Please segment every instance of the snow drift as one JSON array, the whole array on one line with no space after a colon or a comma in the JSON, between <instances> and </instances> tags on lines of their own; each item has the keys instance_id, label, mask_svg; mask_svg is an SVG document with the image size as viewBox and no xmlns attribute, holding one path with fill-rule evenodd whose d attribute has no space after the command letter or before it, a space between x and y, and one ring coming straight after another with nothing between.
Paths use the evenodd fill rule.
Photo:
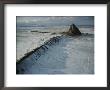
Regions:
<instances>
[{"instance_id":1,"label":"snow drift","mask_svg":"<svg viewBox=\"0 0 110 90\"><path fill-rule=\"evenodd\" d=\"M76 27L76 30L72 25L69 30L69 34L65 35L66 34L62 35L53 37L48 40L45 41L44 44L43 44L35 49L34 49L28 53L24 54L26 55L20 59L16 64L16 73L19 74L93 74L94 72L94 34L84 33L80 33L80 32ZM72 31L71 34L70 36L70 31ZM78 35L75 35L76 34Z\"/></svg>"}]
</instances>

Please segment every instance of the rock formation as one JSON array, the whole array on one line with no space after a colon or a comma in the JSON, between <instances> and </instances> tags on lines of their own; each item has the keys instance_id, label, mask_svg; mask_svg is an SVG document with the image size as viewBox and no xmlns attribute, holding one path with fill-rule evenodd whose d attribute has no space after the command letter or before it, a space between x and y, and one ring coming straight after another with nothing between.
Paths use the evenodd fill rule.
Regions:
<instances>
[{"instance_id":1,"label":"rock formation","mask_svg":"<svg viewBox=\"0 0 110 90\"><path fill-rule=\"evenodd\" d=\"M67 34L72 36L77 35L81 35L81 33L78 28L77 28L75 24L71 24L73 25L70 25L69 32L68 30Z\"/></svg>"}]
</instances>

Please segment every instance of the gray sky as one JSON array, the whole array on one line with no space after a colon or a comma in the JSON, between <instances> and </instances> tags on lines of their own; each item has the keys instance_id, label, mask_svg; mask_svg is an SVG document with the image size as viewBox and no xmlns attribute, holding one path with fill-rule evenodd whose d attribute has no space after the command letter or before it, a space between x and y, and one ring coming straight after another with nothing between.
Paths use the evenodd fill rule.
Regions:
<instances>
[{"instance_id":1,"label":"gray sky","mask_svg":"<svg viewBox=\"0 0 110 90\"><path fill-rule=\"evenodd\" d=\"M94 25L94 16L17 16L17 26L58 26L65 25L69 25L73 23L77 25Z\"/></svg>"}]
</instances>

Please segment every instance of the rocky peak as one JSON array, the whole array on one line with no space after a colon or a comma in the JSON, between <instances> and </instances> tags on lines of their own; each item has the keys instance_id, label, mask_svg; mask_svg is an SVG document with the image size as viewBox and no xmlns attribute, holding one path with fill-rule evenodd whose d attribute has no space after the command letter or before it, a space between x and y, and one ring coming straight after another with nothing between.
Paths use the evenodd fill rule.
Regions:
<instances>
[{"instance_id":1,"label":"rocky peak","mask_svg":"<svg viewBox=\"0 0 110 90\"><path fill-rule=\"evenodd\" d=\"M75 24L74 24L70 25L70 27L68 33L68 34L72 36L77 35L81 35L81 33L79 29L77 28Z\"/></svg>"}]
</instances>

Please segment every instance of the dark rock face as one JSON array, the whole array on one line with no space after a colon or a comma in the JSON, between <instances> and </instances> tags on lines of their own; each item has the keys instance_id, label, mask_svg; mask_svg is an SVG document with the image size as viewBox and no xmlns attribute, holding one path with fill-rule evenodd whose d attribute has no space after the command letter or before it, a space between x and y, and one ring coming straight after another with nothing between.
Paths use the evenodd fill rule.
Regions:
<instances>
[{"instance_id":1,"label":"dark rock face","mask_svg":"<svg viewBox=\"0 0 110 90\"><path fill-rule=\"evenodd\" d=\"M68 32L68 35L74 36L75 35L81 35L81 33L78 28L77 28L75 24L72 24L72 26L71 24Z\"/></svg>"}]
</instances>

